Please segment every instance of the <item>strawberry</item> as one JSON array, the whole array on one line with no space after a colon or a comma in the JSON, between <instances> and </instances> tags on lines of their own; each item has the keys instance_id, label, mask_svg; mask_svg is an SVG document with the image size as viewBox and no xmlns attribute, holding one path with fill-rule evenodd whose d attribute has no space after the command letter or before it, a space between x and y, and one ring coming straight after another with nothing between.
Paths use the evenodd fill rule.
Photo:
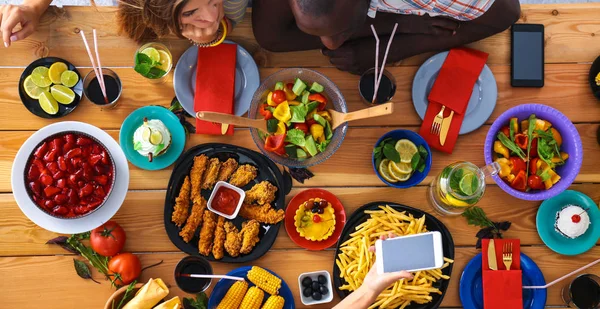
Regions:
<instances>
[{"instance_id":1,"label":"strawberry","mask_svg":"<svg viewBox=\"0 0 600 309\"><path fill-rule=\"evenodd\" d=\"M52 186L48 186L44 189L44 193L46 197L51 197L60 192L61 192L61 189Z\"/></svg>"},{"instance_id":2,"label":"strawberry","mask_svg":"<svg viewBox=\"0 0 600 309\"><path fill-rule=\"evenodd\" d=\"M75 148L70 150L65 154L65 158L69 159L72 158L79 156L81 156L82 152L83 151L79 148Z\"/></svg>"},{"instance_id":3,"label":"strawberry","mask_svg":"<svg viewBox=\"0 0 600 309\"><path fill-rule=\"evenodd\" d=\"M58 154L58 150L56 149L51 149L44 157L44 161L48 162L52 162L56 161L56 158Z\"/></svg>"},{"instance_id":4,"label":"strawberry","mask_svg":"<svg viewBox=\"0 0 600 309\"><path fill-rule=\"evenodd\" d=\"M64 138L66 142L66 143L75 144L76 140L76 138L74 134L69 133L64 136Z\"/></svg>"},{"instance_id":5,"label":"strawberry","mask_svg":"<svg viewBox=\"0 0 600 309\"><path fill-rule=\"evenodd\" d=\"M80 157L76 157L71 159L71 164L75 167L81 167L82 159Z\"/></svg>"},{"instance_id":6,"label":"strawberry","mask_svg":"<svg viewBox=\"0 0 600 309\"><path fill-rule=\"evenodd\" d=\"M83 214L87 212L88 210L88 208L87 207L83 205L78 205L80 206L77 206L73 209L76 214Z\"/></svg>"},{"instance_id":7,"label":"strawberry","mask_svg":"<svg viewBox=\"0 0 600 309\"><path fill-rule=\"evenodd\" d=\"M94 182L95 180L98 184L105 185L108 183L108 177L105 175L101 175L99 176L94 176Z\"/></svg>"},{"instance_id":8,"label":"strawberry","mask_svg":"<svg viewBox=\"0 0 600 309\"><path fill-rule=\"evenodd\" d=\"M45 200L44 204L44 208L46 208L48 210L52 210L56 205L56 203L54 201L50 200Z\"/></svg>"},{"instance_id":9,"label":"strawberry","mask_svg":"<svg viewBox=\"0 0 600 309\"><path fill-rule=\"evenodd\" d=\"M109 157L106 151L104 149L101 154L102 158L102 162L103 164L108 165L110 162Z\"/></svg>"},{"instance_id":10,"label":"strawberry","mask_svg":"<svg viewBox=\"0 0 600 309\"><path fill-rule=\"evenodd\" d=\"M40 146L38 147L34 153L34 155L35 157L40 159L44 157L44 156L47 152L49 147L47 142L45 142Z\"/></svg>"},{"instance_id":11,"label":"strawberry","mask_svg":"<svg viewBox=\"0 0 600 309\"><path fill-rule=\"evenodd\" d=\"M61 151L62 149L63 143L63 139L61 138L56 138L52 140L50 144L52 150L56 150Z\"/></svg>"},{"instance_id":12,"label":"strawberry","mask_svg":"<svg viewBox=\"0 0 600 309\"><path fill-rule=\"evenodd\" d=\"M62 216L66 216L69 212L68 208L64 206L55 206L52 211L55 215Z\"/></svg>"},{"instance_id":13,"label":"strawberry","mask_svg":"<svg viewBox=\"0 0 600 309\"><path fill-rule=\"evenodd\" d=\"M59 171L52 176L53 178L53 179L57 180L65 177L66 176L65 172L59 170Z\"/></svg>"},{"instance_id":14,"label":"strawberry","mask_svg":"<svg viewBox=\"0 0 600 309\"><path fill-rule=\"evenodd\" d=\"M92 147L92 154L100 154L102 150L98 144L93 144Z\"/></svg>"},{"instance_id":15,"label":"strawberry","mask_svg":"<svg viewBox=\"0 0 600 309\"><path fill-rule=\"evenodd\" d=\"M42 175L40 178L40 182L45 186L49 186L53 184L54 180L51 175Z\"/></svg>"},{"instance_id":16,"label":"strawberry","mask_svg":"<svg viewBox=\"0 0 600 309\"><path fill-rule=\"evenodd\" d=\"M56 186L59 188L63 189L67 188L67 182L65 178L61 178L57 180L57 182Z\"/></svg>"},{"instance_id":17,"label":"strawberry","mask_svg":"<svg viewBox=\"0 0 600 309\"><path fill-rule=\"evenodd\" d=\"M91 155L88 161L92 166L96 166L98 163L98 162L102 160L102 156L100 155Z\"/></svg>"},{"instance_id":18,"label":"strawberry","mask_svg":"<svg viewBox=\"0 0 600 309\"><path fill-rule=\"evenodd\" d=\"M29 182L29 187L36 197L37 196L41 196L41 187L39 182L35 182L31 181L33 182Z\"/></svg>"},{"instance_id":19,"label":"strawberry","mask_svg":"<svg viewBox=\"0 0 600 309\"><path fill-rule=\"evenodd\" d=\"M85 182L81 180L80 179L77 183L77 184L79 188L83 188L85 186Z\"/></svg>"},{"instance_id":20,"label":"strawberry","mask_svg":"<svg viewBox=\"0 0 600 309\"><path fill-rule=\"evenodd\" d=\"M57 162L58 168L62 171L67 171L67 162L63 156L59 156L57 160Z\"/></svg>"},{"instance_id":21,"label":"strawberry","mask_svg":"<svg viewBox=\"0 0 600 309\"><path fill-rule=\"evenodd\" d=\"M94 191L94 195L99 198L103 199L106 195L106 194L102 186L97 186L95 190Z\"/></svg>"},{"instance_id":22,"label":"strawberry","mask_svg":"<svg viewBox=\"0 0 600 309\"><path fill-rule=\"evenodd\" d=\"M68 180L69 178L69 183L73 185L77 185L77 182L79 177L75 174L70 174Z\"/></svg>"},{"instance_id":23,"label":"strawberry","mask_svg":"<svg viewBox=\"0 0 600 309\"><path fill-rule=\"evenodd\" d=\"M54 202L59 205L63 205L65 203L69 200L68 196L64 194L58 194L54 196Z\"/></svg>"},{"instance_id":24,"label":"strawberry","mask_svg":"<svg viewBox=\"0 0 600 309\"><path fill-rule=\"evenodd\" d=\"M102 200L95 199L91 199L89 203L89 208L93 209L97 207L101 204L102 204Z\"/></svg>"},{"instance_id":25,"label":"strawberry","mask_svg":"<svg viewBox=\"0 0 600 309\"><path fill-rule=\"evenodd\" d=\"M91 154L91 148L89 147L81 147L82 151L82 155L80 155L84 158L89 158L89 157Z\"/></svg>"},{"instance_id":26,"label":"strawberry","mask_svg":"<svg viewBox=\"0 0 600 309\"><path fill-rule=\"evenodd\" d=\"M77 194L75 190L71 189L68 190L67 195L69 199L69 204L73 204L71 205L77 204L79 203L79 199Z\"/></svg>"},{"instance_id":27,"label":"strawberry","mask_svg":"<svg viewBox=\"0 0 600 309\"><path fill-rule=\"evenodd\" d=\"M102 175L106 173L106 168L105 168L101 165L95 165L94 168L95 175Z\"/></svg>"},{"instance_id":28,"label":"strawberry","mask_svg":"<svg viewBox=\"0 0 600 309\"><path fill-rule=\"evenodd\" d=\"M92 184L88 183L89 184L85 184L81 189L79 193L79 196L80 198L88 196L91 194L92 194L93 190L94 189Z\"/></svg>"},{"instance_id":29,"label":"strawberry","mask_svg":"<svg viewBox=\"0 0 600 309\"><path fill-rule=\"evenodd\" d=\"M92 140L88 138L84 137L78 137L76 141L76 144L80 146L84 146L92 144Z\"/></svg>"},{"instance_id":30,"label":"strawberry","mask_svg":"<svg viewBox=\"0 0 600 309\"><path fill-rule=\"evenodd\" d=\"M28 171L27 175L27 179L31 181L33 180L37 180L39 178L40 174L39 170L38 170L37 166L36 166L32 164L29 168Z\"/></svg>"},{"instance_id":31,"label":"strawberry","mask_svg":"<svg viewBox=\"0 0 600 309\"><path fill-rule=\"evenodd\" d=\"M63 153L66 153L72 149L76 147L77 146L73 143L67 143L63 145Z\"/></svg>"},{"instance_id":32,"label":"strawberry","mask_svg":"<svg viewBox=\"0 0 600 309\"><path fill-rule=\"evenodd\" d=\"M58 172L59 171L58 164L55 162L51 162L47 164L46 165L46 166L51 173L54 174Z\"/></svg>"}]
</instances>

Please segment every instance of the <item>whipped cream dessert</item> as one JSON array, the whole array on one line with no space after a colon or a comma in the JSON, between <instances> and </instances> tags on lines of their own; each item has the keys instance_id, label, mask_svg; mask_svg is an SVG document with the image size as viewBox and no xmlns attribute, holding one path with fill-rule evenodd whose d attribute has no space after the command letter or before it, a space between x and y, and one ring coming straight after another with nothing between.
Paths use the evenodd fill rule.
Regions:
<instances>
[{"instance_id":1,"label":"whipped cream dessert","mask_svg":"<svg viewBox=\"0 0 600 309\"><path fill-rule=\"evenodd\" d=\"M133 139L134 148L140 155L148 157L149 161L152 162L153 158L164 154L170 145L171 141L171 135L169 131L162 121L156 119L150 120L144 118L143 124L134 132Z\"/></svg>"},{"instance_id":2,"label":"whipped cream dessert","mask_svg":"<svg viewBox=\"0 0 600 309\"><path fill-rule=\"evenodd\" d=\"M589 216L585 209L579 206L573 205L568 205L558 212L557 212L555 225L555 229L561 234L569 238L574 239L584 234L587 230L591 224Z\"/></svg>"}]
</instances>

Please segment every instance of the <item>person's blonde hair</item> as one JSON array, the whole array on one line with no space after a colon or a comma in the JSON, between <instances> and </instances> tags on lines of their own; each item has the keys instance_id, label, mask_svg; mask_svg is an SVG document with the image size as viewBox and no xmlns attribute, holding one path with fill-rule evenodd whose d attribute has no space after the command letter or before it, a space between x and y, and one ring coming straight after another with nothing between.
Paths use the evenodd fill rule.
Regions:
<instances>
[{"instance_id":1,"label":"person's blonde hair","mask_svg":"<svg viewBox=\"0 0 600 309\"><path fill-rule=\"evenodd\" d=\"M124 34L137 42L141 42L148 39L154 39L162 37L172 33L182 38L180 20L179 16L183 7L189 0L119 0L119 7L117 15L117 21L119 24L119 33Z\"/></svg>"}]
</instances>

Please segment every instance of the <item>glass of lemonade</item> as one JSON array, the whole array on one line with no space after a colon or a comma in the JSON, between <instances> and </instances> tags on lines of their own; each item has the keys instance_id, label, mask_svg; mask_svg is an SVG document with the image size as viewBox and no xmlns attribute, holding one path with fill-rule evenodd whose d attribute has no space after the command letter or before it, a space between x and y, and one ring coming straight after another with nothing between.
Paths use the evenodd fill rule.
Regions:
<instances>
[{"instance_id":1,"label":"glass of lemonade","mask_svg":"<svg viewBox=\"0 0 600 309\"><path fill-rule=\"evenodd\" d=\"M465 209L476 204L484 196L485 186L485 177L497 174L500 168L496 162L481 168L469 162L460 161L451 164L444 168L431 184L429 191L429 200L437 211L445 215L459 215L463 213Z\"/></svg>"},{"instance_id":2,"label":"glass of lemonade","mask_svg":"<svg viewBox=\"0 0 600 309\"><path fill-rule=\"evenodd\" d=\"M172 56L168 48L164 44L153 42L142 45L137 51L134 57L135 68L134 68L136 72L145 77L152 82L157 83L161 83L165 81L166 77L170 72L173 66Z\"/></svg>"}]
</instances>

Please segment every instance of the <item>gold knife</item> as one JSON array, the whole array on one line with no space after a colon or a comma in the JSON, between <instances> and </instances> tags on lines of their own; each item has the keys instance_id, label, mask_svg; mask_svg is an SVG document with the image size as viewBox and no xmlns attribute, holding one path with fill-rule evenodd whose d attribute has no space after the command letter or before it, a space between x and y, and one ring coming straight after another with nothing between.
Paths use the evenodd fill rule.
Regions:
<instances>
[{"instance_id":1,"label":"gold knife","mask_svg":"<svg viewBox=\"0 0 600 309\"><path fill-rule=\"evenodd\" d=\"M489 269L494 270L498 270L496 257L496 253L494 239L490 239L488 246L488 250L487 254L488 262Z\"/></svg>"},{"instance_id":2,"label":"gold knife","mask_svg":"<svg viewBox=\"0 0 600 309\"><path fill-rule=\"evenodd\" d=\"M451 110L451 112L449 116L443 119L441 127L440 138L440 142L441 146L444 146L446 140L447 134L449 130L452 120L454 112L454 111Z\"/></svg>"}]
</instances>

